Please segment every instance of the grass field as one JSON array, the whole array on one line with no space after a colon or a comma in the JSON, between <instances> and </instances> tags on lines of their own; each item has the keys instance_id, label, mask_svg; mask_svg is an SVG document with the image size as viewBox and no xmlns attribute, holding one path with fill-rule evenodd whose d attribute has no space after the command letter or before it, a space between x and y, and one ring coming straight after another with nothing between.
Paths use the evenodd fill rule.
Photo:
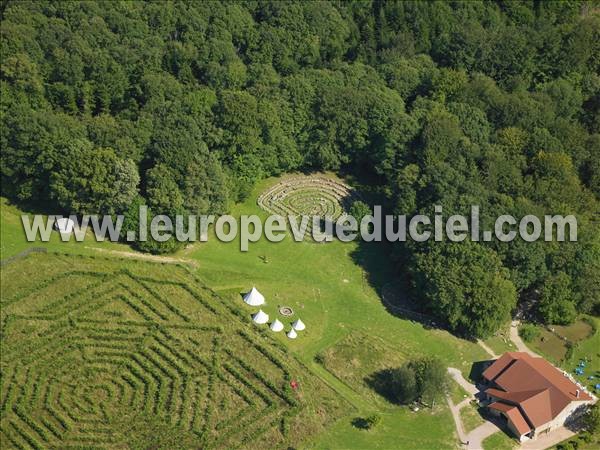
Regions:
<instances>
[{"instance_id":1,"label":"grass field","mask_svg":"<svg viewBox=\"0 0 600 450\"><path fill-rule=\"evenodd\" d=\"M484 423L485 421L478 411L477 407L470 403L464 407L460 410L460 414L462 422L466 432L468 433Z\"/></svg>"},{"instance_id":2,"label":"grass field","mask_svg":"<svg viewBox=\"0 0 600 450\"><path fill-rule=\"evenodd\" d=\"M529 344L531 348L547 357L551 361L555 364L560 364L564 359L567 353L567 348L564 341L556 335L545 328L539 326L539 335Z\"/></svg>"},{"instance_id":3,"label":"grass field","mask_svg":"<svg viewBox=\"0 0 600 450\"><path fill-rule=\"evenodd\" d=\"M248 448L296 445L307 436L317 433L346 412L351 406L267 335L260 333L236 307L207 288L184 268L171 264L157 264L49 253L31 255L2 268L2 419L0 428L3 448L65 448L76 446L99 448L127 447L132 448L170 448L174 445L190 448ZM300 387L295 391L290 388L291 379L298 380Z\"/></svg>"},{"instance_id":4,"label":"grass field","mask_svg":"<svg viewBox=\"0 0 600 450\"><path fill-rule=\"evenodd\" d=\"M289 330L290 321L301 318L308 326L293 342L282 334L267 333L274 349L284 348L291 354L280 356L297 369L289 374L303 381L304 411L311 411L314 417L323 419L321 425L290 423L288 439L296 445L305 436L302 446L309 448L343 448L352 449L401 447L406 449L454 448L456 441L453 420L444 403L432 411L427 409L414 413L406 408L378 400L363 382L365 376L387 364L399 364L406 358L428 355L438 356L449 365L460 369L468 376L472 362L487 359L486 353L474 343L457 338L443 330L430 329L419 323L389 314L378 295L384 285L395 281L395 267L386 259L387 247L378 244L294 242L289 235L280 243L272 243L263 239L250 245L249 252L239 252L239 242L221 243L211 234L207 243L198 243L178 253L173 257L197 262L191 269L201 282L217 292L220 301L243 314L242 322L235 316L236 326L253 333L253 326L245 325L251 313L257 310L242 303L240 295L254 285L266 296L267 304L262 308L272 317L281 319ZM2 207L2 240L3 258L27 247L19 241L18 209ZM27 304L48 308L52 298L66 296L70 291L76 299L77 293L87 289L84 281L52 287ZM121 244L98 243L80 244L49 243L47 247L73 254L97 255L95 248L131 251ZM264 219L268 215L255 204L259 194L278 180L270 179L259 184L247 201L234 207L233 215L256 214ZM144 276L160 280L170 279L170 273L176 266L117 260L118 267L144 267ZM314 360L317 355L339 356L355 351L359 364L337 364L322 365ZM375 412L381 413L382 421L374 430L364 431L352 426L352 420ZM48 257L48 262L58 257L56 267L79 266L79 259L73 256ZM278 315L279 305L291 306L295 313L290 319ZM50 263L31 275L47 277L54 273ZM164 296L183 309L190 306L176 300L177 294L165 291ZM287 430L288 425L281 425L267 433L274 443L282 428ZM164 416L158 415L149 427L164 429ZM229 322L233 313L225 311L224 315L218 314L214 323ZM369 336L368 349L361 340L352 341L357 336ZM105 257L87 261L102 260L101 267L92 269L106 272ZM159 410L169 403L159 396L156 401ZM329 420L338 416L343 409L342 418L329 427ZM240 351L238 365L249 359ZM137 439L144 431L129 433L131 439ZM128 308L123 320L136 313ZM231 437L235 445L248 445ZM237 401L222 399L224 406ZM189 439L197 439L199 435L192 433ZM151 375L146 382L157 381ZM277 414L287 410L284 404ZM280 373L279 382L287 376ZM134 430L141 429L141 425L135 424ZM2 299L11 297L3 292ZM30 258L43 258L42 254Z\"/></svg>"},{"instance_id":5,"label":"grass field","mask_svg":"<svg viewBox=\"0 0 600 450\"><path fill-rule=\"evenodd\" d=\"M468 392L459 384L453 381L450 385L450 397L453 403L457 405L464 400L469 396Z\"/></svg>"},{"instance_id":6,"label":"grass field","mask_svg":"<svg viewBox=\"0 0 600 450\"><path fill-rule=\"evenodd\" d=\"M498 331L491 337L484 341L498 356L505 352L510 351L516 351L516 347L510 339L508 326L503 328Z\"/></svg>"},{"instance_id":7,"label":"grass field","mask_svg":"<svg viewBox=\"0 0 600 450\"><path fill-rule=\"evenodd\" d=\"M382 339L373 337L357 332L351 332L337 343L317 355L317 360L324 368L350 387L359 392L365 397L380 404L380 409L389 405L389 401L385 399L385 394L377 391L378 380L383 371L390 368L399 367L406 361L401 349L395 349L386 345Z\"/></svg>"},{"instance_id":8,"label":"grass field","mask_svg":"<svg viewBox=\"0 0 600 450\"><path fill-rule=\"evenodd\" d=\"M531 348L573 375L579 382L598 395L600 391L594 389L595 384L600 383L600 334L598 330L600 320L592 316L585 316L568 326L554 326L555 333L539 326L540 334L531 344ZM576 375L574 370L581 360L587 360L583 375ZM573 343L572 354L568 356L567 342L560 338L557 334L565 337ZM590 326L589 320L594 323L595 327ZM587 378L594 375L593 379Z\"/></svg>"},{"instance_id":9,"label":"grass field","mask_svg":"<svg viewBox=\"0 0 600 450\"><path fill-rule=\"evenodd\" d=\"M484 450L511 450L517 448L518 444L516 440L510 437L505 433L500 431L495 433L483 440L482 445Z\"/></svg>"},{"instance_id":10,"label":"grass field","mask_svg":"<svg viewBox=\"0 0 600 450\"><path fill-rule=\"evenodd\" d=\"M272 316L277 316L278 305L288 305L295 309L295 317L300 317L308 327L294 342L281 335L276 336L312 370L324 379L357 408L357 414L345 418L317 439L317 448L333 448L364 449L367 441L386 449L401 442L404 448L452 448L456 442L452 417L445 409L432 415L427 410L415 414L400 406L382 406L362 385L350 380L362 380L363 368L355 371L351 365L346 368L346 374L332 373L315 361L315 356L333 349L351 333L359 332L382 342L383 354L377 355L379 349L373 348L373 359L383 360L383 355L391 349L398 354L398 359L424 355L434 355L441 358L450 366L460 368L467 377L473 361L487 360L487 354L476 344L456 337L443 330L430 329L417 322L403 319L390 314L382 304L379 292L382 286L395 280L393 264L385 258L386 249L374 244L343 243L338 241L324 244L309 242L295 242L288 236L281 242L274 244L263 239L251 245L247 253L239 252L239 242L220 243L211 235L209 241L182 252L180 256L197 260L199 265L198 272L203 281L231 299L239 299L239 293L256 285L267 298L267 305L263 309ZM267 215L255 204L257 195L278 180L270 179L260 184L248 200L234 208L233 215L256 214L264 219ZM383 411L383 423L377 429L366 432L352 426L352 419L359 415L366 415L375 411ZM357 354L366 351L356 345ZM394 430L390 433L383 432L389 426ZM266 255L268 263L263 262Z\"/></svg>"},{"instance_id":11,"label":"grass field","mask_svg":"<svg viewBox=\"0 0 600 450\"><path fill-rule=\"evenodd\" d=\"M69 253L90 255L98 253L98 249L102 250L121 251L132 252L131 248L126 245L109 241L97 242L94 238L92 231L88 231L84 242L77 242L73 239L68 242L61 241L59 233L55 231L51 234L51 238L49 242L43 242L40 240L33 242L27 242L20 216L24 213L6 199L3 196L0 200L1 219L0 236L0 255L1 259L5 259L31 247L38 247L45 248L50 251L56 251Z\"/></svg>"}]
</instances>

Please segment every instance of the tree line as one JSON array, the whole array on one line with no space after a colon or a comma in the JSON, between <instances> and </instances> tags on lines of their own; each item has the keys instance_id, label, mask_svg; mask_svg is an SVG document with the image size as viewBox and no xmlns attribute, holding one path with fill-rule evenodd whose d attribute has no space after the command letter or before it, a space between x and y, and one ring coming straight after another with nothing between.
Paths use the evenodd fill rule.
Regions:
<instances>
[{"instance_id":1,"label":"tree line","mask_svg":"<svg viewBox=\"0 0 600 450\"><path fill-rule=\"evenodd\" d=\"M381 195L389 212L397 214L431 213L435 204L455 214L468 214L471 204L480 205L488 230L498 214L576 214L580 240L570 243L476 242L398 245L394 252L399 268L409 268L410 283L425 309L443 319L453 331L473 336L488 336L502 324L516 306L528 304L543 322L568 323L580 312L600 312L600 233L594 220L600 194L600 17L596 3L585 1L553 2L525 1L446 2L374 1L353 2L184 2L99 2L5 1L2 6L0 89L2 194L19 203L65 213L126 214L125 231L136 228L137 206L144 204L155 214L224 213L232 203L245 199L258 179L294 170L343 170L367 180ZM158 253L177 250L176 241L137 243L142 250Z\"/></svg>"}]
</instances>

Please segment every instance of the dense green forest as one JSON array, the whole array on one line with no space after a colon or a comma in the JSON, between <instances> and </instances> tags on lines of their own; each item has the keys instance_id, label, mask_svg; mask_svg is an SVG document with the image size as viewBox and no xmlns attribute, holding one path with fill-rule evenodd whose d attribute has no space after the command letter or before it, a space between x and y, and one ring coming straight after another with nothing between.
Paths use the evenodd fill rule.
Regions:
<instances>
[{"instance_id":1,"label":"dense green forest","mask_svg":"<svg viewBox=\"0 0 600 450\"><path fill-rule=\"evenodd\" d=\"M339 170L367 181L384 198L387 211L399 214L431 213L435 204L454 214L468 214L472 205L479 205L487 228L498 214L576 214L579 226L579 242L563 243L438 242L397 244L395 258L426 308L443 319L454 332L486 337L505 321L518 302L530 306L547 323L570 323L578 312L600 312L600 233L593 214L600 211L600 5L596 2L568 1L410 2L392 1L272 2L72 2L4 0L1 4L1 157L2 194L17 203L62 213L126 213L128 227L134 227L138 205L145 204L155 213L223 213L234 202L244 199L258 179L294 170ZM158 252L175 250L177 243L139 243L143 250Z\"/></svg>"}]
</instances>

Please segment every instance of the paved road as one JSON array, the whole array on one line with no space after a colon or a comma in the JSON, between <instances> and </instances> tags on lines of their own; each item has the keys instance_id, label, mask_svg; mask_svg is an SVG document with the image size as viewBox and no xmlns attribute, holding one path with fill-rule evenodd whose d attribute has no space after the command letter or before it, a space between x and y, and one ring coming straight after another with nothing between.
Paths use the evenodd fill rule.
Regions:
<instances>
[{"instance_id":1,"label":"paved road","mask_svg":"<svg viewBox=\"0 0 600 450\"><path fill-rule=\"evenodd\" d=\"M510 332L510 337L519 352L524 352L528 353L532 356L539 357L539 355L529 349L518 334L518 327L521 323L517 320L511 321Z\"/></svg>"},{"instance_id":2,"label":"paved road","mask_svg":"<svg viewBox=\"0 0 600 450\"><path fill-rule=\"evenodd\" d=\"M497 425L490 421L486 421L486 422L470 432L467 436L468 445L465 446L469 450L483 450L482 441L493 434L497 432L503 432Z\"/></svg>"},{"instance_id":3,"label":"paved road","mask_svg":"<svg viewBox=\"0 0 600 450\"><path fill-rule=\"evenodd\" d=\"M546 449L552 447L561 442L571 437L575 434L573 431L569 430L563 427L557 429L546 435L540 436L533 440L522 443L519 449L522 450L541 450Z\"/></svg>"}]
</instances>

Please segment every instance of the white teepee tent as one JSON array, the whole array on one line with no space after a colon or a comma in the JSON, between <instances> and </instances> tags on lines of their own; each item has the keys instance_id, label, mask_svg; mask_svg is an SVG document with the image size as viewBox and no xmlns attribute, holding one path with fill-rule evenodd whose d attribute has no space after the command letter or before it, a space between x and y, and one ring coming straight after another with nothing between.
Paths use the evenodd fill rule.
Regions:
<instances>
[{"instance_id":1,"label":"white teepee tent","mask_svg":"<svg viewBox=\"0 0 600 450\"><path fill-rule=\"evenodd\" d=\"M265 313L261 310L260 310L255 314L253 316L253 322L257 324L263 324L267 323L269 319L269 315Z\"/></svg>"},{"instance_id":2,"label":"white teepee tent","mask_svg":"<svg viewBox=\"0 0 600 450\"><path fill-rule=\"evenodd\" d=\"M306 327L304 323L299 319L298 319L292 324L292 328L297 331L301 331L305 329Z\"/></svg>"},{"instance_id":3,"label":"white teepee tent","mask_svg":"<svg viewBox=\"0 0 600 450\"><path fill-rule=\"evenodd\" d=\"M66 234L67 235L73 232L75 223L73 220L67 217L61 217L56 219L54 225L57 230L62 234Z\"/></svg>"},{"instance_id":4,"label":"white teepee tent","mask_svg":"<svg viewBox=\"0 0 600 450\"><path fill-rule=\"evenodd\" d=\"M297 335L296 331L292 328L289 332L286 333L287 337L291 339L295 339L297 336Z\"/></svg>"},{"instance_id":5,"label":"white teepee tent","mask_svg":"<svg viewBox=\"0 0 600 450\"><path fill-rule=\"evenodd\" d=\"M265 300L263 295L254 287L249 291L249 292L245 294L243 298L245 303L252 306L259 306L265 303Z\"/></svg>"},{"instance_id":6,"label":"white teepee tent","mask_svg":"<svg viewBox=\"0 0 600 450\"><path fill-rule=\"evenodd\" d=\"M282 322L277 319L275 319L275 321L271 323L270 328L271 330L275 332L279 332L283 330L284 326Z\"/></svg>"}]
</instances>

